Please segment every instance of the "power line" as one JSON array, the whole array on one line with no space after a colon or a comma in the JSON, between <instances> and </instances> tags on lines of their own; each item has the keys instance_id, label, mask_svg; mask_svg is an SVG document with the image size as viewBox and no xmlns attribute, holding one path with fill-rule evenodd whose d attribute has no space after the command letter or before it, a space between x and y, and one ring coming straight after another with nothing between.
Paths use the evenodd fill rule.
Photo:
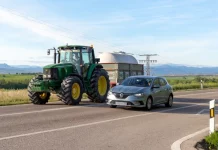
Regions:
<instances>
[{"instance_id":1,"label":"power line","mask_svg":"<svg viewBox=\"0 0 218 150\"><path fill-rule=\"evenodd\" d=\"M49 27L60 30L65 33L69 33L69 32L73 33L75 32L67 28L56 25L51 24L44 21L38 20L40 19L35 19L35 18L24 15L16 11L5 7L1 5L0 6L1 7L6 11L16 16L18 16L31 21L34 22L44 25L48 27ZM105 44L109 46L110 48L110 46L120 51L121 48L117 47L114 46L106 42L98 40L98 39L92 36L88 36L91 38L96 40L94 41L101 44ZM79 33L81 34L77 34L78 37L78 35L80 36L84 39L89 40L91 39L85 38L85 34L83 33ZM62 34L59 35L67 38L72 39L72 37L64 35L60 35Z\"/></svg>"}]
</instances>

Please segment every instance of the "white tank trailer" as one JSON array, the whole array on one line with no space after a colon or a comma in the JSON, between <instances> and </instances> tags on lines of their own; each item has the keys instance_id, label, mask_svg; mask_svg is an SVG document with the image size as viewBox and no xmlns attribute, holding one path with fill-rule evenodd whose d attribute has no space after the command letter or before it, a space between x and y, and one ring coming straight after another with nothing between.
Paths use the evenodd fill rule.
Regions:
<instances>
[{"instance_id":1,"label":"white tank trailer","mask_svg":"<svg viewBox=\"0 0 218 150\"><path fill-rule=\"evenodd\" d=\"M110 86L112 87L117 85L117 83L121 83L124 79L130 76L140 75L144 75L144 65L142 64L138 64L138 62L135 57L132 56L123 52L117 52L113 53L107 52L103 52L97 57L100 58L100 62L99 63L103 65L104 69L108 72L110 81Z\"/></svg>"}]
</instances>

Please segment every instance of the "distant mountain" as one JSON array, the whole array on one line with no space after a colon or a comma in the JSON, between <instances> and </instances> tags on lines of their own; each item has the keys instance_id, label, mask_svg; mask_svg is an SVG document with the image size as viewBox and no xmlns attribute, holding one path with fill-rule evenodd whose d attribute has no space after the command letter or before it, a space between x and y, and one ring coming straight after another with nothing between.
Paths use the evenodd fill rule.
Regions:
<instances>
[{"instance_id":1,"label":"distant mountain","mask_svg":"<svg viewBox=\"0 0 218 150\"><path fill-rule=\"evenodd\" d=\"M11 73L9 74L24 73L37 73L42 72L43 68L42 70L42 67L36 66L20 65L15 65L11 66L6 64L0 64L0 74L7 74Z\"/></svg>"},{"instance_id":2,"label":"distant mountain","mask_svg":"<svg viewBox=\"0 0 218 150\"><path fill-rule=\"evenodd\" d=\"M172 75L178 76L179 75L213 75L218 74L218 67L203 67L189 66L173 64L165 64L161 65L157 65L151 66L151 74L155 75L159 75L163 76ZM38 66L22 65L12 65L12 66L5 64L0 64L0 74L6 74L11 73L9 74L24 73L38 73L43 71L42 67ZM146 71L146 66L145 69Z\"/></svg>"},{"instance_id":3,"label":"distant mountain","mask_svg":"<svg viewBox=\"0 0 218 150\"><path fill-rule=\"evenodd\" d=\"M170 64L167 64L163 65L157 65L152 67L151 73L155 75L211 75L218 74L218 67L198 67L190 66L180 65ZM146 70L146 67L145 68Z\"/></svg>"},{"instance_id":4,"label":"distant mountain","mask_svg":"<svg viewBox=\"0 0 218 150\"><path fill-rule=\"evenodd\" d=\"M19 68L43 68L39 66L35 66L23 65L11 65L12 67Z\"/></svg>"}]
</instances>

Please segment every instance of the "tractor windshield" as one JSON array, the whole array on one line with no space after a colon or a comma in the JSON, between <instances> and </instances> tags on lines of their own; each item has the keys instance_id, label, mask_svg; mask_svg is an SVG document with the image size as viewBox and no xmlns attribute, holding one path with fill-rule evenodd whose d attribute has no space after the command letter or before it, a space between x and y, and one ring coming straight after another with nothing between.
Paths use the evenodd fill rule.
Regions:
<instances>
[{"instance_id":1,"label":"tractor windshield","mask_svg":"<svg viewBox=\"0 0 218 150\"><path fill-rule=\"evenodd\" d=\"M60 52L60 63L70 63L74 64L79 74L80 74L80 63L81 65L80 60L81 56L80 55L80 50L63 50L61 51Z\"/></svg>"},{"instance_id":2,"label":"tractor windshield","mask_svg":"<svg viewBox=\"0 0 218 150\"><path fill-rule=\"evenodd\" d=\"M64 51L60 51L60 63L67 63L80 64L80 50L62 50Z\"/></svg>"}]
</instances>

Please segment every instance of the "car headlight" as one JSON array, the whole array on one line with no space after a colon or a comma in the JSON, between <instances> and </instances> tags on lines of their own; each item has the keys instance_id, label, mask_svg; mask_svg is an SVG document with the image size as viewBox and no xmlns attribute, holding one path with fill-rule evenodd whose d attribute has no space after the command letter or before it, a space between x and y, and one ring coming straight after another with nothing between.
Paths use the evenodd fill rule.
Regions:
<instances>
[{"instance_id":1,"label":"car headlight","mask_svg":"<svg viewBox=\"0 0 218 150\"><path fill-rule=\"evenodd\" d=\"M135 96L139 97L144 96L144 93L138 93L133 95L135 95Z\"/></svg>"},{"instance_id":2,"label":"car headlight","mask_svg":"<svg viewBox=\"0 0 218 150\"><path fill-rule=\"evenodd\" d=\"M112 95L112 92L110 91L108 91L108 95Z\"/></svg>"}]
</instances>

